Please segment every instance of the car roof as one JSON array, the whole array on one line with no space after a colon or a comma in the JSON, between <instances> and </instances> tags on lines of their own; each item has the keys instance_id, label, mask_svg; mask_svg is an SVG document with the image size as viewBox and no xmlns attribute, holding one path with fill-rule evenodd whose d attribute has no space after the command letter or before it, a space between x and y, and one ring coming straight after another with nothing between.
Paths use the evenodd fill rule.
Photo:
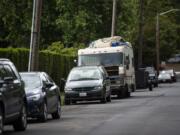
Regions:
<instances>
[{"instance_id":1,"label":"car roof","mask_svg":"<svg viewBox=\"0 0 180 135\"><path fill-rule=\"evenodd\" d=\"M173 69L168 69L166 70L163 71L169 72L173 72Z\"/></svg>"},{"instance_id":2,"label":"car roof","mask_svg":"<svg viewBox=\"0 0 180 135\"><path fill-rule=\"evenodd\" d=\"M18 72L22 75L23 74L29 75L28 74L30 75L35 74L39 74L39 75L44 73L46 72L34 71L32 72Z\"/></svg>"},{"instance_id":3,"label":"car roof","mask_svg":"<svg viewBox=\"0 0 180 135\"><path fill-rule=\"evenodd\" d=\"M10 61L10 63L12 62L8 59L4 58L0 58L0 63L9 63Z\"/></svg>"}]
</instances>

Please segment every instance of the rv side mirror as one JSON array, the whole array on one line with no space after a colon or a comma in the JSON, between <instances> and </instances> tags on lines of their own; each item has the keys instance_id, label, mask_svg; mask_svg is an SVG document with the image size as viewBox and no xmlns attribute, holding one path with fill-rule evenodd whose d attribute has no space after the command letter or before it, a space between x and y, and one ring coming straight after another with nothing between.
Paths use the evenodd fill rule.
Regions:
<instances>
[{"instance_id":1,"label":"rv side mirror","mask_svg":"<svg viewBox=\"0 0 180 135\"><path fill-rule=\"evenodd\" d=\"M64 83L66 82L65 78L61 78L61 82L65 82Z\"/></svg>"},{"instance_id":2,"label":"rv side mirror","mask_svg":"<svg viewBox=\"0 0 180 135\"><path fill-rule=\"evenodd\" d=\"M77 64L77 60L75 59L74 58L74 63Z\"/></svg>"},{"instance_id":3,"label":"rv side mirror","mask_svg":"<svg viewBox=\"0 0 180 135\"><path fill-rule=\"evenodd\" d=\"M13 83L14 80L13 77L4 77L4 82L10 84L8 83Z\"/></svg>"}]
</instances>

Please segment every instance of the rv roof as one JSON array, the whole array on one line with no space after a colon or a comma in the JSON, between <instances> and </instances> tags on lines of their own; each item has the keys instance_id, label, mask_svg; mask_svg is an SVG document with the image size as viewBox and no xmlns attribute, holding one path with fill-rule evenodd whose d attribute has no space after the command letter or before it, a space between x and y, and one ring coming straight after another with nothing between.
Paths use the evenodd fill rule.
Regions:
<instances>
[{"instance_id":1,"label":"rv roof","mask_svg":"<svg viewBox=\"0 0 180 135\"><path fill-rule=\"evenodd\" d=\"M91 43L90 43L89 47L92 48L99 48L100 46L103 47L110 47L112 43L112 42L123 41L125 40L121 39L123 38L119 36L115 36L113 37L109 37L96 40Z\"/></svg>"},{"instance_id":2,"label":"rv roof","mask_svg":"<svg viewBox=\"0 0 180 135\"><path fill-rule=\"evenodd\" d=\"M87 54L92 54L107 53L122 52L123 52L124 48L127 48L123 46L119 46L117 47L113 47L99 48L91 48L81 49L78 51L78 55Z\"/></svg>"}]
</instances>

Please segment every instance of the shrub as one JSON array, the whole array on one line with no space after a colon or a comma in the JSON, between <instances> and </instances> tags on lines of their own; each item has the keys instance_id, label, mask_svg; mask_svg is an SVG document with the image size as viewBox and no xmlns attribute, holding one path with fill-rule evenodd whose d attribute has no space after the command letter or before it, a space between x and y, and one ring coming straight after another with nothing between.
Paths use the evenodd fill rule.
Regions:
<instances>
[{"instance_id":1,"label":"shrub","mask_svg":"<svg viewBox=\"0 0 180 135\"><path fill-rule=\"evenodd\" d=\"M66 78L71 68L74 66L73 61L75 57L71 55L71 56L56 53L47 50L43 51L40 51L39 56L39 71L43 71L48 73L52 78L60 87L63 92L63 87L60 83L61 78ZM7 58L11 60L15 65L19 71L27 71L28 69L29 54L29 50L24 48L0 48L0 58Z\"/></svg>"}]
</instances>

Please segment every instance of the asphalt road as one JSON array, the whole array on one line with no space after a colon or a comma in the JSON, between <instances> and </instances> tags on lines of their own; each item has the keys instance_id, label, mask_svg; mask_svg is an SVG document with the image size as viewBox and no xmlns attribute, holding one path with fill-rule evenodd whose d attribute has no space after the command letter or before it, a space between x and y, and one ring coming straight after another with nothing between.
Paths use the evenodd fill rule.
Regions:
<instances>
[{"instance_id":1,"label":"asphalt road","mask_svg":"<svg viewBox=\"0 0 180 135\"><path fill-rule=\"evenodd\" d=\"M180 83L174 83L172 84L162 84L151 92L147 90L139 90L133 93L131 98L118 100L114 99L111 103L103 104L97 103L99 102L84 103L68 106L63 107L63 112L61 120L53 120L49 119L48 123L39 123L35 121L31 120L28 129L24 132L14 132L11 127L6 127L5 135L61 135L180 135Z\"/></svg>"}]
</instances>

